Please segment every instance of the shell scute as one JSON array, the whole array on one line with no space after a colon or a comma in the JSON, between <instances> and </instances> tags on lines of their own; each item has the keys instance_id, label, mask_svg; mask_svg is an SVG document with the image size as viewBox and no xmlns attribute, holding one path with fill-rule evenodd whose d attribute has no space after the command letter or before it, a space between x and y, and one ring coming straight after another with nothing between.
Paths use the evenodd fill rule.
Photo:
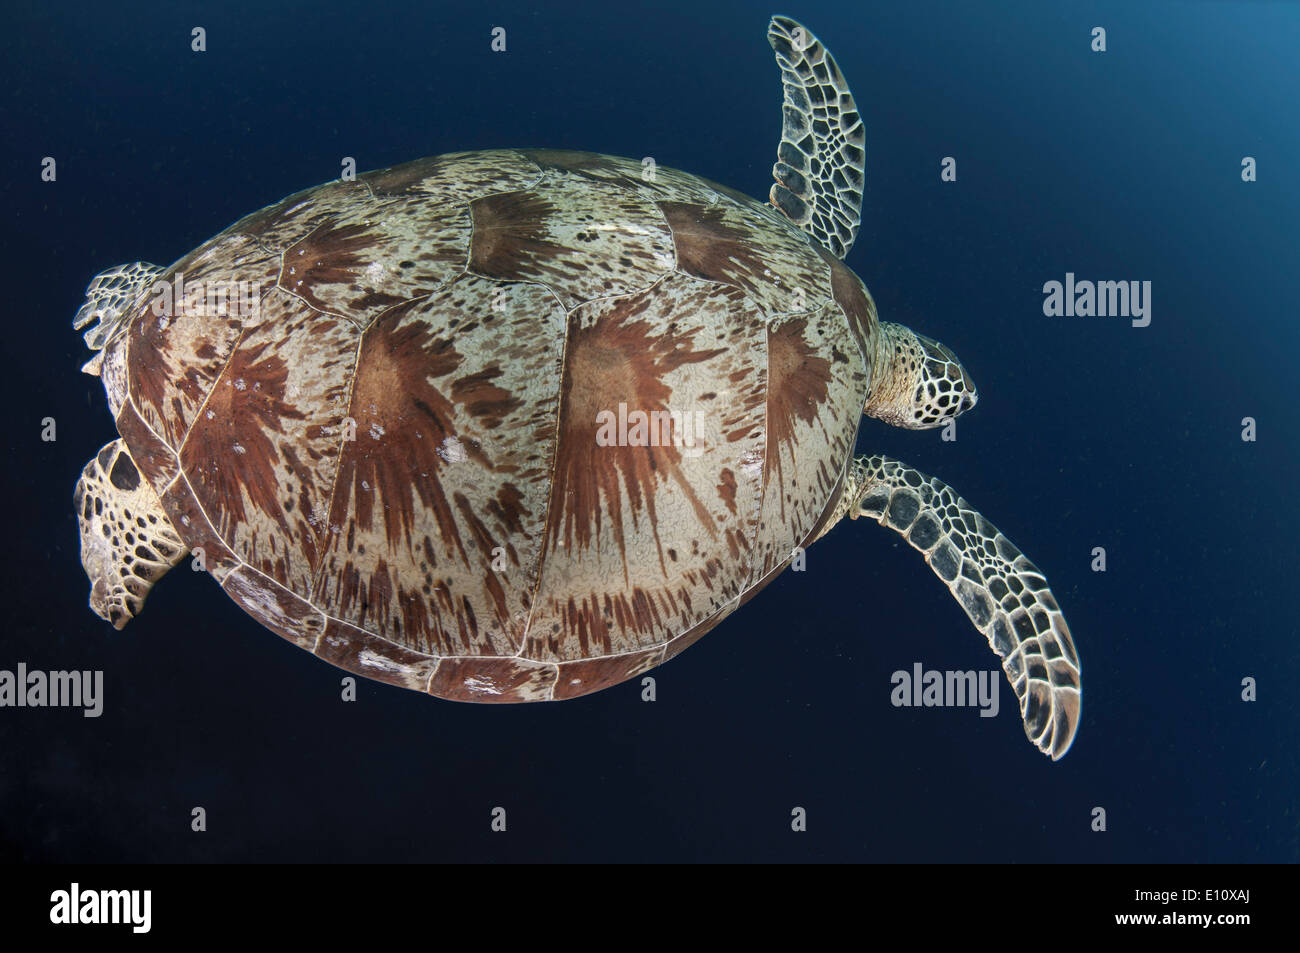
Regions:
<instances>
[{"instance_id":1,"label":"shell scute","mask_svg":"<svg viewBox=\"0 0 1300 953\"><path fill-rule=\"evenodd\" d=\"M570 176L550 176L529 189L485 196L469 203L473 226L468 269L476 274L505 281L528 281L547 285L569 309L595 298L644 290L669 273L675 264L671 235L653 203L624 188L591 181L576 181Z\"/></svg>"},{"instance_id":2,"label":"shell scute","mask_svg":"<svg viewBox=\"0 0 1300 953\"><path fill-rule=\"evenodd\" d=\"M328 619L323 632L315 647L315 655L336 666L388 684L419 691L426 691L430 681L439 664L438 659L408 649L336 619Z\"/></svg>"},{"instance_id":3,"label":"shell scute","mask_svg":"<svg viewBox=\"0 0 1300 953\"><path fill-rule=\"evenodd\" d=\"M242 565L226 576L222 583L223 590L243 609L269 629L307 651L313 651L326 626L326 616L300 597L277 583L247 566Z\"/></svg>"},{"instance_id":4,"label":"shell scute","mask_svg":"<svg viewBox=\"0 0 1300 953\"><path fill-rule=\"evenodd\" d=\"M752 203L743 206L731 201L710 206L684 202L662 201L658 204L672 231L680 270L697 277L732 285L743 291L769 318L819 308L829 297L829 268L815 253L802 233L792 230L772 209Z\"/></svg>"},{"instance_id":5,"label":"shell scute","mask_svg":"<svg viewBox=\"0 0 1300 953\"><path fill-rule=\"evenodd\" d=\"M553 693L554 701L578 697L608 688L644 673L660 664L664 659L664 647L620 655L564 662L557 665L558 674Z\"/></svg>"},{"instance_id":6,"label":"shell scute","mask_svg":"<svg viewBox=\"0 0 1300 953\"><path fill-rule=\"evenodd\" d=\"M337 316L320 314L278 289L263 302L264 320L244 333L185 438L179 458L195 495L223 540L250 565L293 591L309 593L321 561L321 551L328 534L328 513L361 332L350 322Z\"/></svg>"},{"instance_id":7,"label":"shell scute","mask_svg":"<svg viewBox=\"0 0 1300 953\"><path fill-rule=\"evenodd\" d=\"M747 575L747 559L731 559L731 547L748 550L754 534L759 489L758 468L737 466L737 459L762 457L766 374L763 361L764 324L752 305L738 291L675 274L646 292L592 302L571 313L539 599L530 623L529 657L565 660L633 651L660 645L738 595ZM731 504L715 488L726 482L724 471L740 475Z\"/></svg>"},{"instance_id":8,"label":"shell scute","mask_svg":"<svg viewBox=\"0 0 1300 953\"><path fill-rule=\"evenodd\" d=\"M432 694L457 701L503 703L550 700L558 677L557 666L521 658L471 658L447 658L440 661L427 690Z\"/></svg>"},{"instance_id":9,"label":"shell scute","mask_svg":"<svg viewBox=\"0 0 1300 953\"><path fill-rule=\"evenodd\" d=\"M261 321L260 302L274 285L279 261L246 235L224 234L175 264L137 305L128 333L109 346L126 348L127 386L134 404L149 427L172 448L177 450L226 364L241 334Z\"/></svg>"},{"instance_id":10,"label":"shell scute","mask_svg":"<svg viewBox=\"0 0 1300 953\"><path fill-rule=\"evenodd\" d=\"M793 545L808 545L824 514L834 507L842 476L854 446L865 395L866 380L845 336L842 314L834 303L829 303L813 313L788 316L770 325L767 331L768 369L767 410L768 454L763 472L764 486L752 581L765 580L791 558Z\"/></svg>"},{"instance_id":11,"label":"shell scute","mask_svg":"<svg viewBox=\"0 0 1300 953\"><path fill-rule=\"evenodd\" d=\"M429 654L514 654L523 640L518 615L528 610L541 543L561 360L555 328L563 326L563 312L553 294L535 285L503 285L468 274L437 293L385 313L363 335L350 403L357 439L343 443L329 516L326 557L313 598L331 614Z\"/></svg>"}]
</instances>

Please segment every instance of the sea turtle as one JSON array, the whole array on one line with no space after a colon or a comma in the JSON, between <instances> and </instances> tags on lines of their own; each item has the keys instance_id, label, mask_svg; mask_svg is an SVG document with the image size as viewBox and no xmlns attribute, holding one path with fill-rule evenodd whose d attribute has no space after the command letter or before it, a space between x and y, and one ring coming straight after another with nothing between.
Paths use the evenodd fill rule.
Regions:
<instances>
[{"instance_id":1,"label":"sea turtle","mask_svg":"<svg viewBox=\"0 0 1300 953\"><path fill-rule=\"evenodd\" d=\"M866 287L843 262L859 228L865 153L862 121L841 72L823 44L793 20L776 16L768 29L784 85L784 121L768 204L685 172L596 154L528 148L431 157L303 191L240 220L166 270L138 262L97 275L74 322L96 354L83 369L102 378L119 435L86 464L75 493L91 609L121 629L164 573L190 553L255 620L334 665L360 675L455 700L508 702L572 698L617 684L671 659L747 601L844 516L878 519L920 550L1001 659L1031 740L1055 760L1072 744L1080 709L1080 666L1065 620L1039 569L946 485L888 457L852 455L862 413L902 428L934 428L975 405L976 388L951 350L898 324L880 323Z\"/></svg>"}]
</instances>

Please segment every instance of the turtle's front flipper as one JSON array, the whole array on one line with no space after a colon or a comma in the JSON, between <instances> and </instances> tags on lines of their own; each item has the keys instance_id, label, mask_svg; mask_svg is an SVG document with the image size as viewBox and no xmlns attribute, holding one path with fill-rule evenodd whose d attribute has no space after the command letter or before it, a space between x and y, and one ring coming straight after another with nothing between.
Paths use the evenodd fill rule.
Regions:
<instances>
[{"instance_id":1,"label":"turtle's front flipper","mask_svg":"<svg viewBox=\"0 0 1300 953\"><path fill-rule=\"evenodd\" d=\"M1055 761L1067 753L1076 732L1081 703L1080 664L1066 621L1041 572L1000 532L944 483L885 456L858 456L849 471L841 507L852 518L869 516L904 536L945 583L998 656L1018 698L1027 736Z\"/></svg>"},{"instance_id":2,"label":"turtle's front flipper","mask_svg":"<svg viewBox=\"0 0 1300 953\"><path fill-rule=\"evenodd\" d=\"M860 225L865 163L865 132L852 95L832 55L811 32L792 19L778 16L771 19L768 37L781 70L784 93L783 128L768 201L827 250L842 260L852 246Z\"/></svg>"},{"instance_id":3,"label":"turtle's front flipper","mask_svg":"<svg viewBox=\"0 0 1300 953\"><path fill-rule=\"evenodd\" d=\"M152 488L140 473L120 438L105 446L83 469L74 497L80 527L82 564L91 582L90 608L119 630L138 613L152 585L186 555L186 550Z\"/></svg>"}]
</instances>

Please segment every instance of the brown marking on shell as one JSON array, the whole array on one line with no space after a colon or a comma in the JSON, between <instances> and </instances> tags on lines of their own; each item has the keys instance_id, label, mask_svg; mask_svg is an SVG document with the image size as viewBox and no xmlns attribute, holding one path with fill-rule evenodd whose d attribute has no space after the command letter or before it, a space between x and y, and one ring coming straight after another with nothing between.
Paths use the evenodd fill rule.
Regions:
<instances>
[{"instance_id":1,"label":"brown marking on shell","mask_svg":"<svg viewBox=\"0 0 1300 953\"><path fill-rule=\"evenodd\" d=\"M765 582L788 561L792 547L805 541L825 509L824 504L836 488L854 444L866 393L867 377L858 361L835 359L836 342L843 342L848 332L841 311L833 301L815 312L786 318L770 326L767 343L770 385L767 393L769 440L764 470L762 513L751 583Z\"/></svg>"},{"instance_id":2,"label":"brown marking on shell","mask_svg":"<svg viewBox=\"0 0 1300 953\"><path fill-rule=\"evenodd\" d=\"M266 320L243 337L187 438L180 457L196 494L226 543L247 563L294 591L309 594L321 560L320 547L328 529L327 516L360 332L345 318L320 314L279 289L262 303Z\"/></svg>"},{"instance_id":3,"label":"brown marking on shell","mask_svg":"<svg viewBox=\"0 0 1300 953\"><path fill-rule=\"evenodd\" d=\"M733 562L725 533L732 529L748 541L754 534L760 486L766 375L762 362L765 324L738 290L678 275L641 294L592 302L571 314L556 455L539 599L530 622L527 657L564 660L647 649L664 642L739 593L739 580L748 576L748 561ZM659 430L659 445L636 445L630 433L606 446L597 443L601 414L620 415L627 421L633 412L699 414L695 446L676 445ZM735 513L711 491L725 468L739 475ZM729 432L741 432L739 440L723 439Z\"/></svg>"},{"instance_id":4,"label":"brown marking on shell","mask_svg":"<svg viewBox=\"0 0 1300 953\"><path fill-rule=\"evenodd\" d=\"M647 672L663 661L664 649L660 647L636 653L559 663L558 675L553 694L554 700L565 700L600 691Z\"/></svg>"},{"instance_id":5,"label":"brown marking on shell","mask_svg":"<svg viewBox=\"0 0 1300 953\"><path fill-rule=\"evenodd\" d=\"M820 407L826 402L831 381L831 362L822 356L805 338L808 317L795 317L770 327L768 337L769 395L769 411L768 424L770 437L789 446L794 445L794 423L796 419L810 425L817 417Z\"/></svg>"},{"instance_id":6,"label":"brown marking on shell","mask_svg":"<svg viewBox=\"0 0 1300 953\"><path fill-rule=\"evenodd\" d=\"M278 256L286 249L306 236L321 224L339 215L358 208L374 208L376 204L368 188L359 181L332 181L293 194L274 204L241 219L228 229L227 233L245 236L256 241L268 251Z\"/></svg>"},{"instance_id":7,"label":"brown marking on shell","mask_svg":"<svg viewBox=\"0 0 1300 953\"><path fill-rule=\"evenodd\" d=\"M437 177L440 172L444 173L457 164L455 154L418 159L397 166L366 173L358 178L369 186L375 196L406 196L427 179Z\"/></svg>"},{"instance_id":8,"label":"brown marking on shell","mask_svg":"<svg viewBox=\"0 0 1300 953\"><path fill-rule=\"evenodd\" d=\"M451 396L454 401L464 406L466 411L490 429L498 428L505 417L522 405L522 401L509 391L498 386L497 382L505 372L496 360L482 370L460 377L452 383Z\"/></svg>"},{"instance_id":9,"label":"brown marking on shell","mask_svg":"<svg viewBox=\"0 0 1300 953\"><path fill-rule=\"evenodd\" d=\"M663 661L667 662L688 648L713 629L738 608L745 598L752 594L752 590L740 598L721 607L714 613L672 638L663 648Z\"/></svg>"},{"instance_id":10,"label":"brown marking on shell","mask_svg":"<svg viewBox=\"0 0 1300 953\"><path fill-rule=\"evenodd\" d=\"M651 177L646 166L633 160L593 153L561 150L529 149L522 152L545 171L569 173L593 181L634 190L647 199L660 200L688 201L706 205L716 204L719 200L717 192L697 177L669 168L656 166Z\"/></svg>"},{"instance_id":11,"label":"brown marking on shell","mask_svg":"<svg viewBox=\"0 0 1300 953\"><path fill-rule=\"evenodd\" d=\"M829 496L821 514L810 530L806 538L800 545L805 549L831 529L834 525L833 518L845 487L845 478L851 458L846 458L841 474Z\"/></svg>"},{"instance_id":12,"label":"brown marking on shell","mask_svg":"<svg viewBox=\"0 0 1300 953\"><path fill-rule=\"evenodd\" d=\"M111 414L116 417L128 400L129 385L128 378L128 354L132 337L130 333L118 335L106 344L98 356L99 362L99 375L104 386L107 400Z\"/></svg>"},{"instance_id":13,"label":"brown marking on shell","mask_svg":"<svg viewBox=\"0 0 1300 953\"><path fill-rule=\"evenodd\" d=\"M866 287L854 272L828 251L813 243L815 248L831 270L832 295L847 320L854 339L858 345L859 353L870 377L873 371L872 362L875 356L875 344L879 331L879 321L874 303Z\"/></svg>"},{"instance_id":14,"label":"brown marking on shell","mask_svg":"<svg viewBox=\"0 0 1300 953\"><path fill-rule=\"evenodd\" d=\"M751 540L745 535L734 529L728 529L725 534L728 553L733 562L748 562L748 553L751 548Z\"/></svg>"},{"instance_id":15,"label":"brown marking on shell","mask_svg":"<svg viewBox=\"0 0 1300 953\"><path fill-rule=\"evenodd\" d=\"M267 628L307 651L313 651L326 625L326 617L299 596L248 566L240 566L228 574L222 582L222 588L241 608Z\"/></svg>"},{"instance_id":16,"label":"brown marking on shell","mask_svg":"<svg viewBox=\"0 0 1300 953\"><path fill-rule=\"evenodd\" d=\"M653 593L636 586L629 591L593 592L579 597L571 595L560 612L560 626L570 643L576 643L575 658L609 655L617 651L616 640L628 632L641 634L654 632L664 628L669 618L679 613L682 609L673 603L670 593ZM557 644L548 645L548 654L561 655Z\"/></svg>"},{"instance_id":17,"label":"brown marking on shell","mask_svg":"<svg viewBox=\"0 0 1300 953\"><path fill-rule=\"evenodd\" d=\"M598 297L623 294L647 288L674 267L672 240L654 204L625 189L566 176L544 179L531 189L482 197L469 204L473 221L469 266L472 273L507 281L530 281L547 284L568 309Z\"/></svg>"},{"instance_id":18,"label":"brown marking on shell","mask_svg":"<svg viewBox=\"0 0 1300 953\"><path fill-rule=\"evenodd\" d=\"M759 274L763 267L760 246L753 242L751 233L737 222L728 222L729 207L713 207L690 203L662 201L657 203L668 221L674 237L679 269L686 274L740 286L736 276Z\"/></svg>"},{"instance_id":19,"label":"brown marking on shell","mask_svg":"<svg viewBox=\"0 0 1300 953\"><path fill-rule=\"evenodd\" d=\"M398 166L361 175L359 179L370 187L376 196L414 198L426 207L442 204L463 206L471 200L493 193L515 191L530 187L541 177L541 168L518 150L491 150L487 151L456 153L416 160Z\"/></svg>"},{"instance_id":20,"label":"brown marking on shell","mask_svg":"<svg viewBox=\"0 0 1300 953\"><path fill-rule=\"evenodd\" d=\"M232 540L238 525L249 521L249 505L276 517L277 526L286 534L291 530L279 504L280 488L275 467L277 457L274 440L286 436L288 425L305 420L305 413L286 400L285 387L289 369L284 357L272 350L272 342L265 341L255 345L239 347L206 403L204 413L191 429L181 451L181 463L198 498L224 539Z\"/></svg>"},{"instance_id":21,"label":"brown marking on shell","mask_svg":"<svg viewBox=\"0 0 1300 953\"><path fill-rule=\"evenodd\" d=\"M285 265L280 278L281 286L301 296L311 307L322 312L339 310L318 295L329 290L323 286L342 285L355 294L357 280L378 256L374 254L380 241L378 235L359 224L344 224L333 221L322 224L286 251ZM381 310L406 300L406 296L368 290L360 299L355 298L349 303Z\"/></svg>"},{"instance_id":22,"label":"brown marking on shell","mask_svg":"<svg viewBox=\"0 0 1300 953\"><path fill-rule=\"evenodd\" d=\"M428 639L427 625L421 617L435 611L433 600L425 598L417 593L402 594L401 604L414 604L416 611L416 621L422 625L413 631L403 631L403 625L412 618L394 605L394 591L402 586L400 579L396 579L386 560L381 557L376 560L372 570L364 574L350 562L336 572L328 563L325 569L327 582L336 582L335 597L325 604L333 606L335 611L345 615L359 627L383 631L408 642L418 638L423 646L432 642ZM477 637L477 630L472 619L468 642Z\"/></svg>"},{"instance_id":23,"label":"brown marking on shell","mask_svg":"<svg viewBox=\"0 0 1300 953\"><path fill-rule=\"evenodd\" d=\"M712 206L662 200L657 203L672 231L679 269L687 274L740 287L769 318L781 314L816 309L829 299L827 267L813 251L805 235L776 212L754 204L743 206L728 201Z\"/></svg>"},{"instance_id":24,"label":"brown marking on shell","mask_svg":"<svg viewBox=\"0 0 1300 953\"><path fill-rule=\"evenodd\" d=\"M842 469L841 475L830 495L825 506L807 534L797 545L805 549L833 526L831 521L844 488L844 473ZM793 548L783 558L769 565L764 574L756 578L752 585L740 598L737 608L745 605L788 567L793 558Z\"/></svg>"},{"instance_id":25,"label":"brown marking on shell","mask_svg":"<svg viewBox=\"0 0 1300 953\"><path fill-rule=\"evenodd\" d=\"M424 692L439 663L437 658L409 650L373 635L358 627L330 618L316 647L317 656L338 667L361 676L404 688Z\"/></svg>"},{"instance_id":26,"label":"brown marking on shell","mask_svg":"<svg viewBox=\"0 0 1300 953\"><path fill-rule=\"evenodd\" d=\"M156 494L160 492L175 478L180 469L175 453L150 430L131 403L127 402L122 407L117 416L116 424L118 432L131 449L131 456Z\"/></svg>"},{"instance_id":27,"label":"brown marking on shell","mask_svg":"<svg viewBox=\"0 0 1300 953\"><path fill-rule=\"evenodd\" d=\"M557 211L547 198L535 192L521 191L488 196L475 202L471 207L474 229L470 253L470 267L479 274L505 280L524 280L535 276L532 261L558 257L564 251L559 242L550 238L545 221Z\"/></svg>"},{"instance_id":28,"label":"brown marking on shell","mask_svg":"<svg viewBox=\"0 0 1300 953\"><path fill-rule=\"evenodd\" d=\"M356 421L356 440L344 441L329 513L330 539L325 543L332 556L322 567L317 599L333 614L421 651L436 654L436 633L429 628L439 612L427 572L423 594L414 579L404 582L388 563L394 553L413 551L418 541L417 512L434 524L423 531L436 547L438 561L448 555L468 566L468 556L439 472L446 466L437 449L457 439L453 404L430 379L455 371L464 358L447 340L435 338L432 328L418 320L404 320L413 308L408 304L377 319L363 335L348 416ZM477 623L472 612L456 626L468 645L478 643ZM441 602L454 616L459 614L455 600L448 597ZM393 605L396 592L399 606L416 609L405 613ZM347 559L338 559L339 548L347 549Z\"/></svg>"},{"instance_id":29,"label":"brown marking on shell","mask_svg":"<svg viewBox=\"0 0 1300 953\"><path fill-rule=\"evenodd\" d=\"M349 497L356 501L355 515L358 529L373 530L377 515L384 525L388 550L411 542L417 503L434 514L444 543L464 556L461 538L451 517L451 507L438 476L445 463L438 453L439 448L456 437L456 413L450 399L431 381L457 370L465 359L449 338L438 336L437 328L410 316L416 305L409 304L393 309L372 324L362 337L349 412L357 424L357 440L344 444L337 483L329 523L342 526Z\"/></svg>"},{"instance_id":30,"label":"brown marking on shell","mask_svg":"<svg viewBox=\"0 0 1300 953\"><path fill-rule=\"evenodd\" d=\"M160 495L160 501L178 535L190 551L202 550L204 568L220 582L231 571L239 566L240 562L211 525L183 476L176 478Z\"/></svg>"},{"instance_id":31,"label":"brown marking on shell","mask_svg":"<svg viewBox=\"0 0 1300 953\"><path fill-rule=\"evenodd\" d=\"M285 250L279 285L321 311L344 315L363 328L386 308L427 294L448 283L464 270L470 236L470 222L463 198L455 204L444 205L394 200L377 209L371 203L335 213L320 222L311 232Z\"/></svg>"},{"instance_id":32,"label":"brown marking on shell","mask_svg":"<svg viewBox=\"0 0 1300 953\"><path fill-rule=\"evenodd\" d=\"M832 379L831 364L804 336L808 321L807 316L789 319L769 328L767 345L769 374L768 409L768 425L769 445L778 448L771 458L778 484L785 485L783 461L787 454L793 459L797 453L796 422L812 425L827 400ZM784 519L784 499L781 512Z\"/></svg>"},{"instance_id":33,"label":"brown marking on shell","mask_svg":"<svg viewBox=\"0 0 1300 953\"><path fill-rule=\"evenodd\" d=\"M127 365L128 387L142 417L165 442L178 449L197 412L220 374L240 334L260 321L260 299L273 285L277 261L245 236L225 234L178 262L161 279L175 297L179 289L183 302L172 301L170 310L160 295L146 295L132 320ZM231 304L230 285L246 281L251 301L254 297L259 307L246 315L238 313L238 303Z\"/></svg>"},{"instance_id":34,"label":"brown marking on shell","mask_svg":"<svg viewBox=\"0 0 1300 953\"><path fill-rule=\"evenodd\" d=\"M512 654L518 650L536 581L554 441L563 311L552 294L533 285L502 285L476 276L465 276L426 299L390 310L365 332L350 407L358 439L344 445L329 517L328 559L317 581L316 600L326 611L413 650L435 655Z\"/></svg>"},{"instance_id":35,"label":"brown marking on shell","mask_svg":"<svg viewBox=\"0 0 1300 953\"><path fill-rule=\"evenodd\" d=\"M735 474L731 468L724 467L720 473L717 489L720 497L730 513L736 515L736 490L737 486Z\"/></svg>"},{"instance_id":36,"label":"brown marking on shell","mask_svg":"<svg viewBox=\"0 0 1300 953\"><path fill-rule=\"evenodd\" d=\"M454 701L502 703L549 700L556 682L557 670L555 665L531 661L519 658L471 658L442 658L429 688L430 693Z\"/></svg>"},{"instance_id":37,"label":"brown marking on shell","mask_svg":"<svg viewBox=\"0 0 1300 953\"><path fill-rule=\"evenodd\" d=\"M681 366L709 361L725 351L724 347L696 348L697 329L665 332L650 321L639 318L652 303L648 295L619 299L590 309L591 321L576 313L570 316L569 346L561 393L560 442L555 464L556 510L547 532L550 545L590 547L596 541L608 513L618 549L625 550L622 496L626 494L634 522L643 508L650 530L655 531L659 520L654 506L658 481L674 480L689 501L705 533L714 535L711 519L682 472L683 449L676 446L597 446L598 414L618 412L619 405L651 415L670 413L673 394L667 379Z\"/></svg>"}]
</instances>

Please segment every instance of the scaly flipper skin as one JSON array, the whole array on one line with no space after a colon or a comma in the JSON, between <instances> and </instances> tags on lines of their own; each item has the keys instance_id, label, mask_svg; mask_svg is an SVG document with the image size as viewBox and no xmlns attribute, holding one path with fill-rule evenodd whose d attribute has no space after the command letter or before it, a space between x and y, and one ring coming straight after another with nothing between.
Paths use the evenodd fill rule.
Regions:
<instances>
[{"instance_id":1,"label":"scaly flipper skin","mask_svg":"<svg viewBox=\"0 0 1300 953\"><path fill-rule=\"evenodd\" d=\"M886 456L858 456L850 467L840 509L854 519L866 515L904 536L926 559L1003 662L1003 668L1017 696L1027 736L1039 749L1056 761L1066 754L1075 736L1081 707L1080 664L1066 621L1041 572L1008 539L945 484Z\"/></svg>"},{"instance_id":2,"label":"scaly flipper skin","mask_svg":"<svg viewBox=\"0 0 1300 953\"><path fill-rule=\"evenodd\" d=\"M93 278L86 290L87 299L74 317L72 327L78 330L93 324L84 334L86 345L93 350L100 350L116 334L129 307L164 271L161 267L142 262L134 262L105 270Z\"/></svg>"},{"instance_id":3,"label":"scaly flipper skin","mask_svg":"<svg viewBox=\"0 0 1300 953\"><path fill-rule=\"evenodd\" d=\"M82 564L91 582L90 608L120 631L138 612L154 583L186 555L186 549L149 484L141 475L121 438L105 446L85 467L76 487L74 498L80 527Z\"/></svg>"},{"instance_id":4,"label":"scaly flipper skin","mask_svg":"<svg viewBox=\"0 0 1300 953\"><path fill-rule=\"evenodd\" d=\"M776 182L770 190L769 202L838 258L843 259L851 248L860 226L865 163L865 131L847 83L830 53L809 30L790 18L776 16L770 23L768 37L782 72L784 95L782 136L773 173Z\"/></svg>"}]
</instances>

